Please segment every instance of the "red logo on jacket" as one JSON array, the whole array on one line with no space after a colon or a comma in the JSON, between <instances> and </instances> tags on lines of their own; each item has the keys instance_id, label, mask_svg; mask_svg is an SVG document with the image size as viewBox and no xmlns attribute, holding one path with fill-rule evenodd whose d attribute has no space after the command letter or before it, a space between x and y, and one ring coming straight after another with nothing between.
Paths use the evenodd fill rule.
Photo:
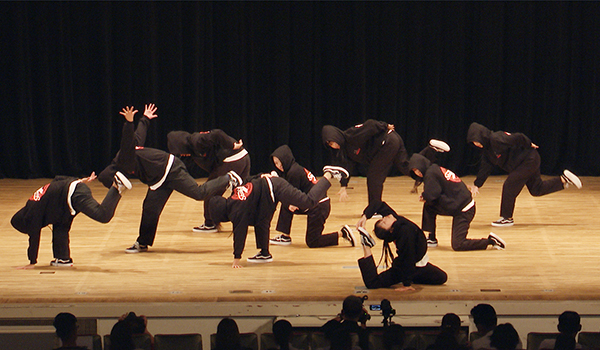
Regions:
<instances>
[{"instance_id":1,"label":"red logo on jacket","mask_svg":"<svg viewBox=\"0 0 600 350\"><path fill-rule=\"evenodd\" d=\"M253 188L253 186L251 182L249 182L243 186L236 187L234 190L234 195L233 193L232 197L234 200L238 200L245 201L249 197L252 192Z\"/></svg>"},{"instance_id":2,"label":"red logo on jacket","mask_svg":"<svg viewBox=\"0 0 600 350\"><path fill-rule=\"evenodd\" d=\"M316 184L318 181L314 175L308 170L305 167L304 170L307 176L307 178L311 183Z\"/></svg>"},{"instance_id":3,"label":"red logo on jacket","mask_svg":"<svg viewBox=\"0 0 600 350\"><path fill-rule=\"evenodd\" d=\"M440 167L440 169L442 172L446 180L458 183L462 180L451 171L442 167Z\"/></svg>"},{"instance_id":4,"label":"red logo on jacket","mask_svg":"<svg viewBox=\"0 0 600 350\"><path fill-rule=\"evenodd\" d=\"M40 201L50 184L47 184L35 191L29 200L36 201Z\"/></svg>"}]
</instances>

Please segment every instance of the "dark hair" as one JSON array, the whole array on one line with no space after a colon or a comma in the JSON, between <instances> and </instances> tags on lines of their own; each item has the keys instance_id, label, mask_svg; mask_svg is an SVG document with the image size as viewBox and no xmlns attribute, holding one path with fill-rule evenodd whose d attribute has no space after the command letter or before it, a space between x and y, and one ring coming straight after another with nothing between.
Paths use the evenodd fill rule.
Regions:
<instances>
[{"instance_id":1,"label":"dark hair","mask_svg":"<svg viewBox=\"0 0 600 350\"><path fill-rule=\"evenodd\" d=\"M239 329L237 323L233 319L229 318L223 318L219 323L217 327L216 338L216 348L219 350L227 350L238 349L240 346L240 338Z\"/></svg>"},{"instance_id":2,"label":"dark hair","mask_svg":"<svg viewBox=\"0 0 600 350\"><path fill-rule=\"evenodd\" d=\"M125 317L124 321L128 322L130 324L131 330L133 334L140 334L144 333L146 329L146 326L145 322L143 318L136 315L135 312L131 312Z\"/></svg>"},{"instance_id":3,"label":"dark hair","mask_svg":"<svg viewBox=\"0 0 600 350\"><path fill-rule=\"evenodd\" d=\"M441 323L441 326L442 330L447 330L455 334L459 332L461 324L461 321L459 316L453 313L448 313L443 316Z\"/></svg>"},{"instance_id":4,"label":"dark hair","mask_svg":"<svg viewBox=\"0 0 600 350\"><path fill-rule=\"evenodd\" d=\"M359 297L354 295L349 295L351 296L346 297L343 302L343 306L342 311L344 317L351 319L358 319L361 315L363 311L363 299Z\"/></svg>"},{"instance_id":5,"label":"dark hair","mask_svg":"<svg viewBox=\"0 0 600 350\"><path fill-rule=\"evenodd\" d=\"M580 317L578 313L573 311L565 311L559 316L559 320L558 329L561 333L578 333L581 329L580 321Z\"/></svg>"},{"instance_id":6,"label":"dark hair","mask_svg":"<svg viewBox=\"0 0 600 350\"><path fill-rule=\"evenodd\" d=\"M293 328L290 322L286 320L277 320L273 325L273 333L275 340L279 346L281 350L289 350L289 343L293 332Z\"/></svg>"},{"instance_id":7,"label":"dark hair","mask_svg":"<svg viewBox=\"0 0 600 350\"><path fill-rule=\"evenodd\" d=\"M509 323L505 323L497 326L490 337L490 345L498 350L514 350L519 342L519 336L517 332L513 326Z\"/></svg>"},{"instance_id":8,"label":"dark hair","mask_svg":"<svg viewBox=\"0 0 600 350\"><path fill-rule=\"evenodd\" d=\"M392 324L384 328L382 339L383 345L385 349L391 349L395 346L400 349L403 347L405 338L405 333L404 329L401 325L397 324Z\"/></svg>"},{"instance_id":9,"label":"dark hair","mask_svg":"<svg viewBox=\"0 0 600 350\"><path fill-rule=\"evenodd\" d=\"M471 314L476 325L479 324L488 327L492 327L496 326L497 322L497 316L495 310L491 305L487 304L479 304L471 309Z\"/></svg>"},{"instance_id":10,"label":"dark hair","mask_svg":"<svg viewBox=\"0 0 600 350\"><path fill-rule=\"evenodd\" d=\"M125 320L121 320L116 323L113 327L110 334L111 350L134 350L135 346L133 341L131 324Z\"/></svg>"},{"instance_id":11,"label":"dark hair","mask_svg":"<svg viewBox=\"0 0 600 350\"><path fill-rule=\"evenodd\" d=\"M77 318L73 314L69 313L60 313L56 315L53 324L55 328L57 336L63 341L64 341L71 337L73 333L77 331Z\"/></svg>"}]
</instances>

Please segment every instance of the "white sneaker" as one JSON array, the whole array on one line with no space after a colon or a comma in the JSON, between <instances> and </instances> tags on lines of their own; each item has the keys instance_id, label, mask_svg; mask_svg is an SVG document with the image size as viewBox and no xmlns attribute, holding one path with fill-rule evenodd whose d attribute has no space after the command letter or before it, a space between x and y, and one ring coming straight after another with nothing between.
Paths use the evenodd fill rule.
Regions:
<instances>
[{"instance_id":1,"label":"white sneaker","mask_svg":"<svg viewBox=\"0 0 600 350\"><path fill-rule=\"evenodd\" d=\"M449 152L450 150L450 146L445 142L440 140L432 139L429 142L429 146L438 152Z\"/></svg>"},{"instance_id":2,"label":"white sneaker","mask_svg":"<svg viewBox=\"0 0 600 350\"><path fill-rule=\"evenodd\" d=\"M582 187L582 183L580 179L574 174L570 171L568 170L564 170L562 177L566 182L566 184L571 185L573 185L579 189L583 188ZM565 186L565 188L567 187L569 186Z\"/></svg>"},{"instance_id":3,"label":"white sneaker","mask_svg":"<svg viewBox=\"0 0 600 350\"><path fill-rule=\"evenodd\" d=\"M193 228L192 231L198 233L214 233L218 232L218 227L215 225L207 225L203 224L201 225Z\"/></svg>"},{"instance_id":4,"label":"white sneaker","mask_svg":"<svg viewBox=\"0 0 600 350\"><path fill-rule=\"evenodd\" d=\"M494 249L503 250L506 248L506 244L504 240L492 232L489 233L488 240L490 240L492 242L492 246Z\"/></svg>"},{"instance_id":5,"label":"white sneaker","mask_svg":"<svg viewBox=\"0 0 600 350\"><path fill-rule=\"evenodd\" d=\"M125 248L125 252L130 254L133 253L147 252L148 250L148 246L140 245L139 242L136 241L132 246L126 249Z\"/></svg>"},{"instance_id":6,"label":"white sneaker","mask_svg":"<svg viewBox=\"0 0 600 350\"><path fill-rule=\"evenodd\" d=\"M123 191L132 189L132 185L130 181L125 175L118 171L117 171L114 176L114 181L116 184L120 195Z\"/></svg>"}]
</instances>

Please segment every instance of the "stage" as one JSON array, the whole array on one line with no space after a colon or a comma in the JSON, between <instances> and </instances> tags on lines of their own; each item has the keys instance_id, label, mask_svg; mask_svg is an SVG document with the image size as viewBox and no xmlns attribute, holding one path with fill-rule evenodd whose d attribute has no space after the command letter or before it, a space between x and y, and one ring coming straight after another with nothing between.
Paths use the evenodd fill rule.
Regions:
<instances>
[{"instance_id":1,"label":"stage","mask_svg":"<svg viewBox=\"0 0 600 350\"><path fill-rule=\"evenodd\" d=\"M111 223L100 224L81 214L75 218L71 232L71 255L76 265L71 268L49 267L52 257L50 228L43 228L37 267L31 271L14 268L27 264L27 236L11 228L10 217L20 209L35 190L47 183L49 179L21 180L1 179L0 222L2 265L0 269L0 318L5 326L18 319L47 319L62 311L98 320L98 333L106 332L102 319L107 326L123 313L131 310L150 316L157 328L163 319L170 329L191 330L183 320L211 319L211 325L225 315L248 319L247 330L255 329L250 319L270 320L285 316L296 326L317 326L338 312L344 297L356 293L369 296L365 304L379 304L382 299L389 299L397 312L396 321L404 325L435 325L447 311L459 314L467 326L469 309L480 301L494 305L505 322L513 322L522 337L530 330L550 331L557 315L569 308L582 314L584 331L598 331L600 324L600 276L598 269L600 242L598 238L600 178L583 177L583 190L572 188L542 197L532 197L525 188L518 198L513 227L495 228L489 224L498 218L503 175L489 178L477 197L477 212L469 233L469 238L481 238L493 231L507 242L507 250L456 252L450 248L450 217L438 217L438 247L429 249L430 262L448 272L448 282L440 287L415 285L416 291L401 293L392 289L366 290L356 262L363 254L360 244L353 248L341 239L337 247L309 249L304 242L305 216L294 218L291 246L270 246L274 261L267 264L250 264L244 259L256 253L253 229L249 231L241 269L232 269L232 247L231 224L225 224L219 233L195 233L190 229L202 223L202 204L174 192L163 212L155 242L147 253L127 254L123 251L137 238L142 202L148 187L135 180L133 189L125 192ZM366 179L354 177L349 184L349 200L341 203L336 196L340 186L336 182L330 190L332 210L324 232L337 231L344 224L355 225L366 203ZM383 198L399 213L420 224L422 204L410 190L414 181L405 176L387 178ZM97 181L90 185L95 198L101 201L107 191ZM381 255L381 240L372 250L377 262ZM271 236L275 236L276 212L271 227ZM464 177L466 184L472 184L474 177ZM538 324L526 326L534 318ZM372 228L374 220L369 220L368 229Z\"/></svg>"}]
</instances>

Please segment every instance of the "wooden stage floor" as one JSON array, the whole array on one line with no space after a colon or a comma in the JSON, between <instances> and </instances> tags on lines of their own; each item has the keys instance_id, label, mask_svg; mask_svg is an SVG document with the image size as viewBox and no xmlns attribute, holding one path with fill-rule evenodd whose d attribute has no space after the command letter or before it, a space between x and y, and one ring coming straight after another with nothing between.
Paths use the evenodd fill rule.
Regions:
<instances>
[{"instance_id":1,"label":"wooden stage floor","mask_svg":"<svg viewBox=\"0 0 600 350\"><path fill-rule=\"evenodd\" d=\"M366 292L356 262L362 255L362 247L351 247L342 241L340 246L310 250L304 243L305 217L296 217L292 231L292 246L272 246L273 264L250 264L244 261L242 269L231 269L232 251L231 224L225 224L223 232L207 234L192 233L191 228L201 223L202 204L174 192L163 213L155 243L146 254L125 254L124 249L132 244L137 236L142 202L148 187L136 180L133 188L124 194L113 220L107 224L97 223L82 214L75 219L71 232L71 249L75 268L58 268L47 266L51 258L51 231L47 228L43 229L38 266L32 270L19 270L14 267L26 264L27 237L10 227L10 218L47 179L24 180L2 179L0 205L1 264L0 269L0 304L36 303L197 302L316 301L339 301L349 294ZM492 230L507 242L507 249L455 253L450 247L450 217L438 218L439 247L429 250L430 261L448 272L449 281L443 286L417 286L414 292L400 293L391 289L369 290L370 299L429 301L503 300L600 300L600 276L598 272L600 245L598 235L600 224L600 178L583 178L584 188L580 190L572 188L542 197L532 197L525 189L518 199L514 227L493 229L489 223L498 217L501 186L505 177L490 177L477 199L477 211L469 236L473 238L487 237ZM338 202L336 194L340 185L334 184L329 193L332 198L332 210L325 232L337 231L343 224L355 224L366 202L365 178L352 178L349 202ZM411 194L412 180L406 177L390 177L385 184L384 199L400 213L420 224L422 205L415 194ZM253 231L248 236L244 258L256 254ZM97 181L91 184L94 196L101 201L107 191ZM381 253L381 241L373 252L377 261ZM271 236L275 235L276 215L272 223ZM465 182L471 184L474 177L464 177Z\"/></svg>"}]
</instances>

